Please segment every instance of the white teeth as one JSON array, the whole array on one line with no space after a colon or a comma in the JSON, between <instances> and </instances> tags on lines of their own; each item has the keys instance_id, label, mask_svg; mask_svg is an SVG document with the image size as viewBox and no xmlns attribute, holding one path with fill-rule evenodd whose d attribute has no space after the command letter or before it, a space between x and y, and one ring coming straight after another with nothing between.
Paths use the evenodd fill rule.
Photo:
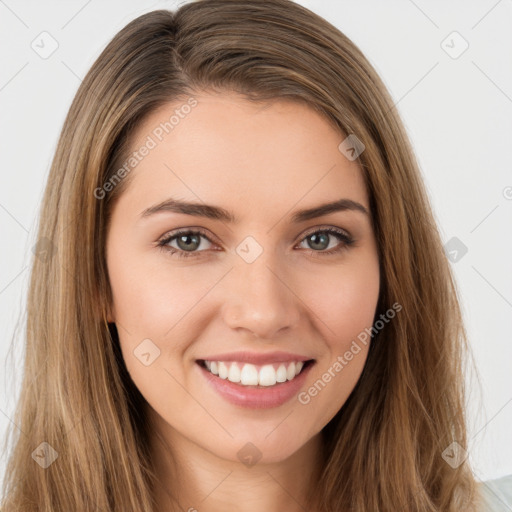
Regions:
<instances>
[{"instance_id":1,"label":"white teeth","mask_svg":"<svg viewBox=\"0 0 512 512\"><path fill-rule=\"evenodd\" d=\"M251 364L245 364L242 369L241 374L241 378L240 382L244 385L258 385L259 381L258 378L258 372L255 366Z\"/></svg>"},{"instance_id":2,"label":"white teeth","mask_svg":"<svg viewBox=\"0 0 512 512\"><path fill-rule=\"evenodd\" d=\"M213 374L234 383L239 383L245 386L256 386L256 385L268 387L291 380L300 373L304 365L302 361L297 362L281 363L278 366L273 364L267 364L260 367L249 363L212 361L204 361L206 368Z\"/></svg>"},{"instance_id":3,"label":"white teeth","mask_svg":"<svg viewBox=\"0 0 512 512\"><path fill-rule=\"evenodd\" d=\"M228 369L225 363L221 362L219 362L218 365L218 371L219 377L223 379L227 379L228 377Z\"/></svg>"},{"instance_id":4,"label":"white teeth","mask_svg":"<svg viewBox=\"0 0 512 512\"><path fill-rule=\"evenodd\" d=\"M259 386L271 386L276 384L276 372L272 365L264 365L261 369L259 373Z\"/></svg>"},{"instance_id":5,"label":"white teeth","mask_svg":"<svg viewBox=\"0 0 512 512\"><path fill-rule=\"evenodd\" d=\"M237 364L236 363L232 363L229 370L228 376L228 380L234 383L237 383L241 381L241 371Z\"/></svg>"},{"instance_id":6,"label":"white teeth","mask_svg":"<svg viewBox=\"0 0 512 512\"><path fill-rule=\"evenodd\" d=\"M281 364L278 369L276 373L276 381L280 383L285 382L287 379L287 372L286 368L284 364Z\"/></svg>"}]
</instances>

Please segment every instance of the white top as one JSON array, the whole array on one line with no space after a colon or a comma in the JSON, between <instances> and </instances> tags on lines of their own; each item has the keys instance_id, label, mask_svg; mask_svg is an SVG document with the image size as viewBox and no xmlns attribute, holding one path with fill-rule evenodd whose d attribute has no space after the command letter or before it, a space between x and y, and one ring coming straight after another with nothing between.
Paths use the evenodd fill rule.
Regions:
<instances>
[{"instance_id":1,"label":"white top","mask_svg":"<svg viewBox=\"0 0 512 512\"><path fill-rule=\"evenodd\" d=\"M478 488L481 493L483 500L485 504L480 512L512 512L512 474L501 478L478 483Z\"/></svg>"}]
</instances>

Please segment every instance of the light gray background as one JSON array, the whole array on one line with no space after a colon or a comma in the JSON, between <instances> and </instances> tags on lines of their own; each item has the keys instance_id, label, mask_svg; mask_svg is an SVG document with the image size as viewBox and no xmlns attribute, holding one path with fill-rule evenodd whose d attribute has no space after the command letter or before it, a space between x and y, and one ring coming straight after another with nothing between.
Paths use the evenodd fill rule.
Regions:
<instances>
[{"instance_id":1,"label":"light gray background","mask_svg":"<svg viewBox=\"0 0 512 512\"><path fill-rule=\"evenodd\" d=\"M416 151L445 244L455 236L469 249L452 264L457 278L469 336L482 384L481 397L472 376L468 374L470 435L469 456L478 478L484 480L512 473L512 371L512 30L512 0L453 1L371 0L303 0L299 2L329 20L357 44L379 72L397 104ZM9 352L17 319L25 320L24 307L31 251L36 239L36 222L43 189L64 117L80 82L109 39L133 18L153 9L176 7L177 1L28 1L0 0L0 139L2 143L0 175L0 324L3 330L0 339L0 434L4 433L12 415L22 373L22 341L18 337ZM38 45L45 30L58 42L58 49L45 60L30 47L33 41ZM452 32L457 31L470 46L457 58L453 58L465 42Z\"/></svg>"}]
</instances>

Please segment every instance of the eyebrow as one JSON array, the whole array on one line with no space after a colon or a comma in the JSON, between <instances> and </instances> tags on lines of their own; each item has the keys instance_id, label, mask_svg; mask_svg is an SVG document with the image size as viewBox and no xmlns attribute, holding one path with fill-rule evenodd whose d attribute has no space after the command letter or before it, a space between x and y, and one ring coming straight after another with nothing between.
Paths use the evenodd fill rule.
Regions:
<instances>
[{"instance_id":1,"label":"eyebrow","mask_svg":"<svg viewBox=\"0 0 512 512\"><path fill-rule=\"evenodd\" d=\"M167 212L171 212L195 216L224 221L230 223L236 223L237 219L232 213L221 207L199 203L188 202L172 198L169 199L148 208L142 212L141 217L145 218L158 213ZM301 210L296 212L292 218L292 223L298 223L340 211L354 211L362 213L369 216L367 208L358 202L346 198L319 205L315 207Z\"/></svg>"}]
</instances>

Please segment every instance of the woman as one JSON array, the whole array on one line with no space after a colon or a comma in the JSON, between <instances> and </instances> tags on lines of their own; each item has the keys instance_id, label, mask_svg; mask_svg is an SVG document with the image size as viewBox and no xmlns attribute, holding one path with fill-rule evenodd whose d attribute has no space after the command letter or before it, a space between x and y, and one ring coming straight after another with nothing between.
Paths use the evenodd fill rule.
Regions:
<instances>
[{"instance_id":1,"label":"woman","mask_svg":"<svg viewBox=\"0 0 512 512\"><path fill-rule=\"evenodd\" d=\"M42 208L39 236L48 256L34 260L29 297L25 377L16 420L24 434L17 437L7 470L4 511L236 510L339 511L481 511L487 505L467 463L463 376L466 341L454 283L412 151L391 99L373 68L351 41L324 20L290 1L209 0L186 4L175 13L160 10L139 17L117 34L88 72L69 111L55 155Z\"/></svg>"}]
</instances>

